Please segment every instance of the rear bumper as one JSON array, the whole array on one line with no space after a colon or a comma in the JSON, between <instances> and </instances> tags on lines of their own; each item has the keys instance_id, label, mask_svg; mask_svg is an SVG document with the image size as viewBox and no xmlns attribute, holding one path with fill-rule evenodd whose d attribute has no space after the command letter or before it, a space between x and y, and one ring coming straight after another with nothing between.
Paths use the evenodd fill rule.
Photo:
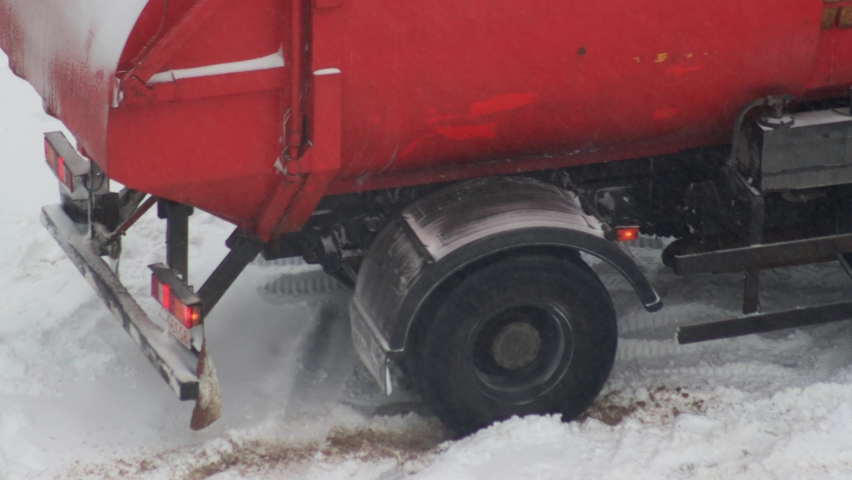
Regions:
<instances>
[{"instance_id":1,"label":"rear bumper","mask_svg":"<svg viewBox=\"0 0 852 480\"><path fill-rule=\"evenodd\" d=\"M197 375L198 355L182 346L166 332L152 321L133 298L104 260L96 253L86 234L86 227L72 221L66 214L60 205L43 207L41 218L43 224L79 271L83 275L152 364L181 400L197 400L199 396L199 380Z\"/></svg>"}]
</instances>

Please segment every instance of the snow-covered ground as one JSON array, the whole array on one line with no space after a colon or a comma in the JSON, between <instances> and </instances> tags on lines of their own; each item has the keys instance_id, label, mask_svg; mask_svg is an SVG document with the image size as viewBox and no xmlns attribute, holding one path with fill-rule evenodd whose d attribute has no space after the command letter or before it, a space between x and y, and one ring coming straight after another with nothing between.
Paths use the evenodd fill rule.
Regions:
<instances>
[{"instance_id":1,"label":"snow-covered ground","mask_svg":"<svg viewBox=\"0 0 852 480\"><path fill-rule=\"evenodd\" d=\"M191 432L188 425L192 404L180 404L39 223L39 207L57 202L56 183L42 160L41 134L62 126L42 113L38 96L4 67L0 72L0 144L4 176L0 194L0 366L0 478L214 478L389 479L740 478L852 478L852 333L849 322L679 348L672 340L675 325L734 317L740 308L741 280L738 276L676 277L658 262L658 248L634 249L668 306L657 315L644 312L626 282L600 265L595 266L611 291L622 323L618 359L606 391L583 420L567 424L554 417L514 418L459 441L450 441L438 422L426 414L414 395L404 392L386 400L352 354L346 310L348 294L325 276L293 261L251 264L209 319L209 348L218 368L225 416L205 432ZM842 300L852 294L852 281L834 264L765 271L762 298L766 310ZM163 318L148 295L147 264L163 260L163 222L149 214L126 238L120 269L123 280L156 318ZM198 285L226 252L223 243L231 228L208 215L196 214L191 221L191 279Z\"/></svg>"}]
</instances>

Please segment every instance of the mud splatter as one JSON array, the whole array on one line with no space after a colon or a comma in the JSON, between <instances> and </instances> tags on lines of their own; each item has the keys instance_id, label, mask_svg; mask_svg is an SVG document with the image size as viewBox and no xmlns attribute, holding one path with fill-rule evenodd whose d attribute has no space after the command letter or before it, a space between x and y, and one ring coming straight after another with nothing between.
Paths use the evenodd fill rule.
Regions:
<instances>
[{"instance_id":1,"label":"mud splatter","mask_svg":"<svg viewBox=\"0 0 852 480\"><path fill-rule=\"evenodd\" d=\"M327 464L333 464L352 460L365 463L383 460L393 460L402 468L413 462L428 462L433 455L441 451L441 444L450 438L449 432L436 424L434 429L415 428L389 431L366 427L354 429L334 428L330 430L324 441L284 441L258 440L241 441L235 439L221 440L189 454L182 450L165 451L135 459L122 459L96 464L77 462L67 471L68 475L60 478L81 479L173 478L183 480L203 480L225 472L232 472L243 476L269 473L284 470L295 473L317 461Z\"/></svg>"},{"instance_id":2,"label":"mud splatter","mask_svg":"<svg viewBox=\"0 0 852 480\"><path fill-rule=\"evenodd\" d=\"M618 390L611 391L599 397L593 404L578 420L583 422L591 418L610 426L616 426L622 423L625 419L632 418L644 424L655 423L667 423L677 416L684 413L695 414L705 413L705 401L679 387L658 386L651 389L628 395Z\"/></svg>"}]
</instances>

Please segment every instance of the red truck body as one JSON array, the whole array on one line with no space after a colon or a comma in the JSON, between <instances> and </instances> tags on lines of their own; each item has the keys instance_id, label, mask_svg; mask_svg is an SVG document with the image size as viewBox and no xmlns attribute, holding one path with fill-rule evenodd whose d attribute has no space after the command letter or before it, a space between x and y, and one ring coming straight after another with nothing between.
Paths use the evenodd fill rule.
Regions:
<instances>
[{"instance_id":1,"label":"red truck body","mask_svg":"<svg viewBox=\"0 0 852 480\"><path fill-rule=\"evenodd\" d=\"M80 150L115 180L134 189L201 208L265 238L301 228L322 196L662 154L730 141L731 127L739 109L752 98L787 92L805 99L838 96L852 83L852 31L846 30L848 4L815 0L716 1L685 4L673 0L596 2L482 0L417 2L365 0L130 0L124 1L0 0L0 47L9 53L13 69L36 87L49 110L72 129Z\"/></svg>"}]
</instances>

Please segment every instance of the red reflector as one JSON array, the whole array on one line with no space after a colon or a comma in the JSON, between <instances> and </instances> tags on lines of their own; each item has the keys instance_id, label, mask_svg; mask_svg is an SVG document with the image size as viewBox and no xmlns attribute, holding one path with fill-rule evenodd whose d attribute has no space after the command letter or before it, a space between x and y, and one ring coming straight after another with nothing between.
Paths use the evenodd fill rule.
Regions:
<instances>
[{"instance_id":1,"label":"red reflector","mask_svg":"<svg viewBox=\"0 0 852 480\"><path fill-rule=\"evenodd\" d=\"M170 287L165 284L161 284L161 291L159 300L162 305L166 310L170 310L171 304L172 306Z\"/></svg>"},{"instance_id":2,"label":"red reflector","mask_svg":"<svg viewBox=\"0 0 852 480\"><path fill-rule=\"evenodd\" d=\"M56 170L56 154L50 145L46 138L44 142L45 152L45 157L51 169Z\"/></svg>"},{"instance_id":3,"label":"red reflector","mask_svg":"<svg viewBox=\"0 0 852 480\"><path fill-rule=\"evenodd\" d=\"M195 306L185 306L183 309L183 316L182 320L185 327L192 328L199 325L200 315L200 311L199 307Z\"/></svg>"},{"instance_id":4,"label":"red reflector","mask_svg":"<svg viewBox=\"0 0 852 480\"><path fill-rule=\"evenodd\" d=\"M159 281L155 275L152 275L151 286L151 294L162 306L166 310L178 320L187 328L190 329L200 325L200 308L197 304L188 306L183 304L178 297L173 294L169 285Z\"/></svg>"},{"instance_id":5,"label":"red reflector","mask_svg":"<svg viewBox=\"0 0 852 480\"><path fill-rule=\"evenodd\" d=\"M45 141L45 152L47 163L53 170L60 182L73 191L73 175L71 175L66 165L64 158L56 153L47 141Z\"/></svg>"},{"instance_id":6,"label":"red reflector","mask_svg":"<svg viewBox=\"0 0 852 480\"><path fill-rule=\"evenodd\" d=\"M54 141L58 141L54 132L46 134L44 143L45 153L45 158L49 166L61 183L65 185L70 191L74 192L74 178L84 173L82 169L86 166L81 164L84 160L68 157L68 155L77 155L72 149L71 153L65 152L65 156L60 154L61 148L52 143L48 138L54 138ZM66 143L65 137L59 134ZM71 162L70 167L68 160L70 158ZM75 168L75 159L78 163ZM68 148L74 148L67 144Z\"/></svg>"},{"instance_id":7,"label":"red reflector","mask_svg":"<svg viewBox=\"0 0 852 480\"><path fill-rule=\"evenodd\" d=\"M637 240L639 236L639 227L622 227L616 229L616 240L619 242L626 242L630 241Z\"/></svg>"},{"instance_id":8,"label":"red reflector","mask_svg":"<svg viewBox=\"0 0 852 480\"><path fill-rule=\"evenodd\" d=\"M68 173L70 173L66 165L65 161L62 156L57 156L57 175L61 183L63 183L69 190L73 191L73 176Z\"/></svg>"}]
</instances>

